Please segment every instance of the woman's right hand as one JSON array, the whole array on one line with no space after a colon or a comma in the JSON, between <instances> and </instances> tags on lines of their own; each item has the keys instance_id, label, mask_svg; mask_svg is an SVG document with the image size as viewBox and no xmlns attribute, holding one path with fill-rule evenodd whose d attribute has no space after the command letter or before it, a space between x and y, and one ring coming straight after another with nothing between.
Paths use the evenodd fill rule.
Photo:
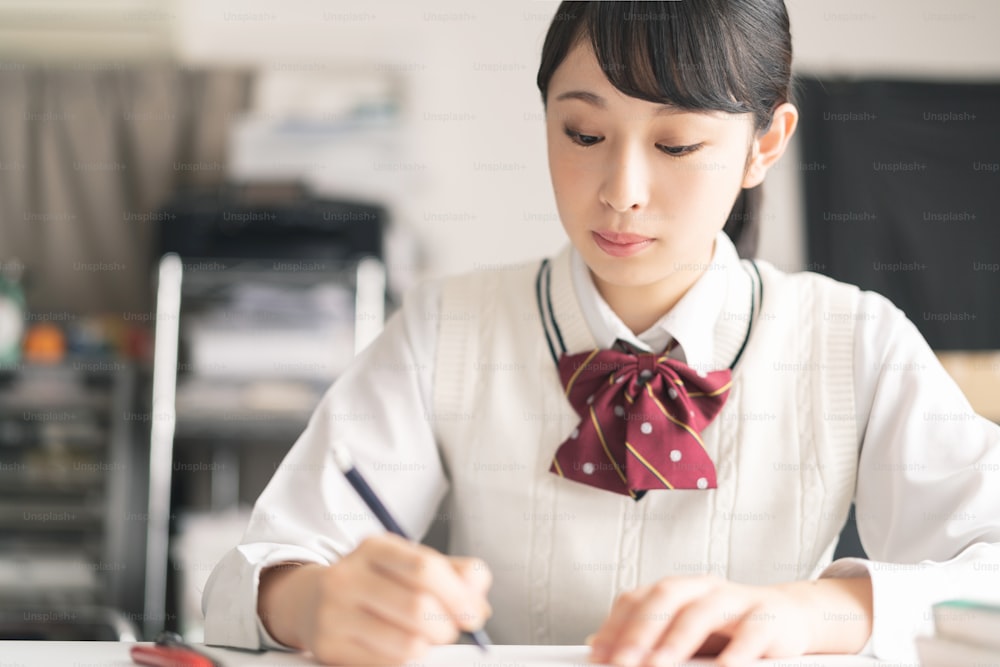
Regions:
<instances>
[{"instance_id":1,"label":"woman's right hand","mask_svg":"<svg viewBox=\"0 0 1000 667\"><path fill-rule=\"evenodd\" d=\"M315 564L274 566L262 572L258 592L258 613L265 627L274 639L289 646L310 651L317 660L327 664L356 665L398 665L423 656L431 645L454 643L461 630L481 629L491 612L486 596L493 577L480 559L448 557L432 549L391 534L382 534L365 539L345 558L329 566Z\"/></svg>"}]
</instances>

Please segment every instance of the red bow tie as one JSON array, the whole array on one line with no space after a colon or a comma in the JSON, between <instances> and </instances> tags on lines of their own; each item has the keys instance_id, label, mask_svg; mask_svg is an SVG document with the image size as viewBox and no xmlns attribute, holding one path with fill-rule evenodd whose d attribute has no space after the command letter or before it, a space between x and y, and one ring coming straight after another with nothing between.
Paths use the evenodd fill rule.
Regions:
<instances>
[{"instance_id":1,"label":"red bow tie","mask_svg":"<svg viewBox=\"0 0 1000 667\"><path fill-rule=\"evenodd\" d=\"M613 350L594 350L574 355L561 354L558 372L568 399L581 418L580 424L557 450L549 471L572 480L638 499L649 489L716 489L716 471L699 434L717 415L726 401L731 384L731 373L729 369L700 374L682 362L653 354L635 354Z\"/></svg>"}]
</instances>

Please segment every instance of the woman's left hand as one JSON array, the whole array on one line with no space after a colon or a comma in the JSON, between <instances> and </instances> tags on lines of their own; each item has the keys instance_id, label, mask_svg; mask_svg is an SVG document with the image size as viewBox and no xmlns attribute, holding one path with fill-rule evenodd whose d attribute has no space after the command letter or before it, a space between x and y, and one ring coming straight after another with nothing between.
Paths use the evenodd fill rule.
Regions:
<instances>
[{"instance_id":1,"label":"woman's left hand","mask_svg":"<svg viewBox=\"0 0 1000 667\"><path fill-rule=\"evenodd\" d=\"M861 649L871 632L871 585L869 579L823 579L764 586L737 584L710 575L690 577L668 577L654 584L620 595L607 619L591 640L593 662L627 667L673 665L696 654L718 654L715 664L732 667L761 658L786 658L811 653L854 653Z\"/></svg>"}]
</instances>

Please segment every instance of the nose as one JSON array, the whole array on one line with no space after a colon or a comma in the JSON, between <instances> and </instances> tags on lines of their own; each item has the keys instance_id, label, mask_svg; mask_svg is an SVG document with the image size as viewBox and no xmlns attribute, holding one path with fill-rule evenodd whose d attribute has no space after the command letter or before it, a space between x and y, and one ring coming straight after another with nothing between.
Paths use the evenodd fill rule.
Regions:
<instances>
[{"instance_id":1,"label":"nose","mask_svg":"<svg viewBox=\"0 0 1000 667\"><path fill-rule=\"evenodd\" d=\"M607 163L599 195L602 202L620 213L644 208L648 203L651 189L649 165L641 147L631 144L627 144L620 147L611 154Z\"/></svg>"}]
</instances>

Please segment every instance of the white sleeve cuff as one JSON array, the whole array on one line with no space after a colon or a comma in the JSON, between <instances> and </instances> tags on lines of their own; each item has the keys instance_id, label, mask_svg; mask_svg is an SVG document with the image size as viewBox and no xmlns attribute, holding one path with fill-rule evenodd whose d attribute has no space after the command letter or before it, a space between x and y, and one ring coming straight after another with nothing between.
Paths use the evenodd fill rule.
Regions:
<instances>
[{"instance_id":1,"label":"white sleeve cuff","mask_svg":"<svg viewBox=\"0 0 1000 667\"><path fill-rule=\"evenodd\" d=\"M859 578L863 576L870 576L870 572L866 565L869 562L859 558L842 558L832 563L820 573L819 578ZM872 649L874 630L874 622L873 625L873 632L869 637L864 646L858 651L858 655L865 656L874 656ZM873 582L873 608L874 606L874 579Z\"/></svg>"},{"instance_id":2,"label":"white sleeve cuff","mask_svg":"<svg viewBox=\"0 0 1000 667\"><path fill-rule=\"evenodd\" d=\"M934 631L930 605L936 598L936 572L928 565L879 562L857 558L844 558L833 562L819 574L819 578L852 578L867 575L871 579L873 598L872 632L866 645L859 653L883 660L906 662L917 662L917 656L914 638L921 634L930 634Z\"/></svg>"},{"instance_id":3,"label":"white sleeve cuff","mask_svg":"<svg viewBox=\"0 0 1000 667\"><path fill-rule=\"evenodd\" d=\"M289 649L273 639L264 629L257 614L257 595L260 571L264 568L284 562L294 562L328 564L327 560L306 548L275 544L245 544L229 551L216 566L209 578L203 594L202 606L205 617L205 644L258 650L262 648Z\"/></svg>"}]
</instances>

